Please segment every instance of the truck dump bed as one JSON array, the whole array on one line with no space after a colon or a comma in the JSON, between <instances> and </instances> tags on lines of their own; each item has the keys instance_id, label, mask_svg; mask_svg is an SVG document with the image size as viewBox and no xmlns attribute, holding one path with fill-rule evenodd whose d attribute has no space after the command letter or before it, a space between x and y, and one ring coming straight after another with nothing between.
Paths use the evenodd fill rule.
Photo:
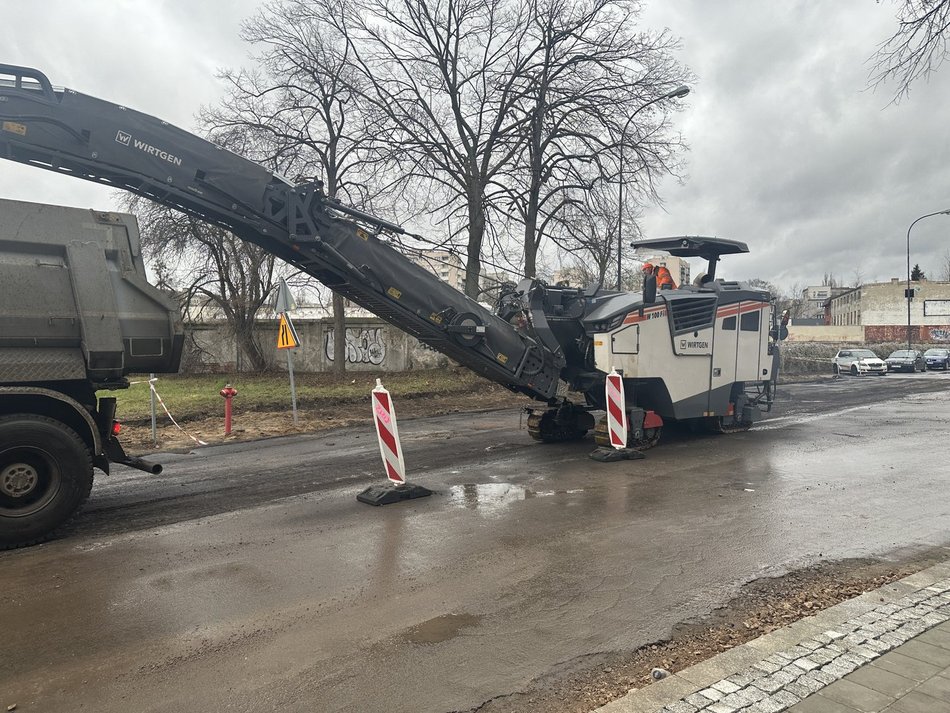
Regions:
<instances>
[{"instance_id":1,"label":"truck dump bed","mask_svg":"<svg viewBox=\"0 0 950 713\"><path fill-rule=\"evenodd\" d=\"M131 215L0 200L0 385L64 381L89 379L96 387L121 386L128 373L177 372L184 340L178 307L166 295L146 282L137 224Z\"/></svg>"}]
</instances>

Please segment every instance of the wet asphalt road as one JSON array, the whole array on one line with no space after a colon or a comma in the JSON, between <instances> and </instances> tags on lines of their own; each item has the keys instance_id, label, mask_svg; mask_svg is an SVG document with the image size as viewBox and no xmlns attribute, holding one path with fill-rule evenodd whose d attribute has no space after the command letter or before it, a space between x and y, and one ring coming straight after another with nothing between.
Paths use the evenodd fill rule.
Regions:
<instances>
[{"instance_id":1,"label":"wet asphalt road","mask_svg":"<svg viewBox=\"0 0 950 713\"><path fill-rule=\"evenodd\" d=\"M714 437L668 432L646 460L601 465L586 458L593 444L536 445L520 430L517 411L452 416L400 423L410 479L438 491L433 497L380 509L356 503L356 492L382 479L373 428L210 448L162 458L167 472L159 478L123 468L99 480L84 514L68 536L42 546L0 554L0 704L22 711L462 711L511 692L590 653L632 648L665 637L674 623L707 612L730 598L744 582L825 559L877 555L950 542L950 374L852 378L783 387L775 413L749 433Z\"/></svg>"}]
</instances>

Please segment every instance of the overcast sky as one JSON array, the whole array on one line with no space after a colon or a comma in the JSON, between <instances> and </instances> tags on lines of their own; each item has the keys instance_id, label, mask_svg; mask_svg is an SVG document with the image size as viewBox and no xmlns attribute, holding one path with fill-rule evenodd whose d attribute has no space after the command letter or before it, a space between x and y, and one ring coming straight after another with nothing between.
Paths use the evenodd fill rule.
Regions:
<instances>
[{"instance_id":1,"label":"overcast sky","mask_svg":"<svg viewBox=\"0 0 950 713\"><path fill-rule=\"evenodd\" d=\"M864 0L762 2L758 0L646 0L643 25L669 29L683 40L679 58L698 78L676 121L691 149L687 157L688 175L682 186L670 181L663 186L664 208L647 209L642 225L645 238L684 234L716 235L749 243L751 255L724 259L720 275L737 279L760 277L785 288L820 283L826 272L851 285L859 274L865 282L905 276L906 229L917 216L950 207L947 118L950 114L950 65L914 89L899 105L890 104L891 90L867 91L868 57L895 29L895 3ZM40 68L55 84L138 109L192 130L198 108L223 94L215 70L247 63L248 49L238 38L240 21L254 12L258 1L198 2L191 0L47 0L6 4L0 33L1 61ZM0 197L96 208L116 208L112 190L2 160L0 164ZM950 247L950 216L937 216L917 223L911 236L911 258L932 278L940 278L944 254Z\"/></svg>"}]
</instances>

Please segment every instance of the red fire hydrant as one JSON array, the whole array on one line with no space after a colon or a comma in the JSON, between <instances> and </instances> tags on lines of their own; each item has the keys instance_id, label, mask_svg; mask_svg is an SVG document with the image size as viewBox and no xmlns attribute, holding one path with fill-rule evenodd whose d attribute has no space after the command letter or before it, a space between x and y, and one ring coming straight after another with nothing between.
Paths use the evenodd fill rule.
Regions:
<instances>
[{"instance_id":1,"label":"red fire hydrant","mask_svg":"<svg viewBox=\"0 0 950 713\"><path fill-rule=\"evenodd\" d=\"M225 436L230 435L232 427L232 399L238 394L237 390L233 388L231 384L227 383L224 388L220 390L220 394L225 400Z\"/></svg>"}]
</instances>

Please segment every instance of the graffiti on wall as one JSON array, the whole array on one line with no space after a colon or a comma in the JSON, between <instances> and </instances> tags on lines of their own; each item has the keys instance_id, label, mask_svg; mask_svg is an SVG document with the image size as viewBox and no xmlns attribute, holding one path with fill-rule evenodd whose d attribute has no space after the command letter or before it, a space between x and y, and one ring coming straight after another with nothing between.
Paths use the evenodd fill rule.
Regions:
<instances>
[{"instance_id":1,"label":"graffiti on wall","mask_svg":"<svg viewBox=\"0 0 950 713\"><path fill-rule=\"evenodd\" d=\"M346 328L346 339L345 362L355 364L362 363L366 364L381 365L386 359L386 348L383 338L383 329L379 327L372 328ZM328 361L334 361L334 334L332 328L325 333L325 354Z\"/></svg>"},{"instance_id":2,"label":"graffiti on wall","mask_svg":"<svg viewBox=\"0 0 950 713\"><path fill-rule=\"evenodd\" d=\"M950 342L950 329L946 328L933 328L929 329L931 341L934 342Z\"/></svg>"}]
</instances>

